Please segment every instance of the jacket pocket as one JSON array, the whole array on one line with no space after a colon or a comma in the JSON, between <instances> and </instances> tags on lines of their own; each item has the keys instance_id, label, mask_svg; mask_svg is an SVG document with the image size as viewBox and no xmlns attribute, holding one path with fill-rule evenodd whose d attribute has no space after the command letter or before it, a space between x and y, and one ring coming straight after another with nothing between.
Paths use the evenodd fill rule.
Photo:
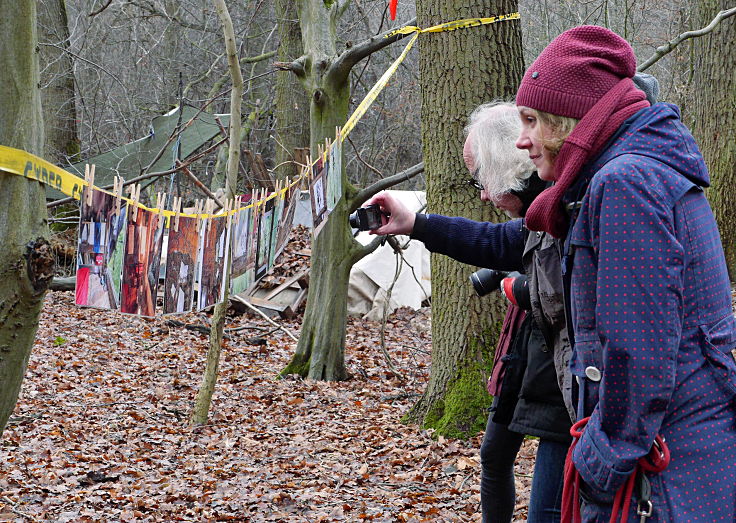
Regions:
<instances>
[{"instance_id":1,"label":"jacket pocket","mask_svg":"<svg viewBox=\"0 0 736 523\"><path fill-rule=\"evenodd\" d=\"M557 245L553 243L537 251L534 257L536 285L542 311L547 324L553 330L559 330L565 326L565 316L560 256Z\"/></svg>"},{"instance_id":2,"label":"jacket pocket","mask_svg":"<svg viewBox=\"0 0 736 523\"><path fill-rule=\"evenodd\" d=\"M736 363L732 351L736 346L736 320L733 315L729 315L710 326L700 326L705 338L705 342L702 346L703 355L721 389L732 399L736 396Z\"/></svg>"}]
</instances>

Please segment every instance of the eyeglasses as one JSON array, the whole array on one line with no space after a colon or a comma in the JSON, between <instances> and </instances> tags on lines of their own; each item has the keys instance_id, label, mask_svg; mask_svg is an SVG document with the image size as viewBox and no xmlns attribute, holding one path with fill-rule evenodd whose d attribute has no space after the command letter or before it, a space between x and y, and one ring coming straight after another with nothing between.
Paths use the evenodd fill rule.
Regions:
<instances>
[{"instance_id":1,"label":"eyeglasses","mask_svg":"<svg viewBox=\"0 0 736 523\"><path fill-rule=\"evenodd\" d=\"M475 178L471 178L467 180L467 184L473 188L480 191L484 190L484 188Z\"/></svg>"}]
</instances>

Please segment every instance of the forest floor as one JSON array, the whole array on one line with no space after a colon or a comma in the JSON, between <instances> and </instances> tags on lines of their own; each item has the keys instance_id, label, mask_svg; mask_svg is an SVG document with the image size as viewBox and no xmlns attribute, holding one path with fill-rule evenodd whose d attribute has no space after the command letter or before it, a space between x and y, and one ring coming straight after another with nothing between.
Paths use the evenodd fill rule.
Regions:
<instances>
[{"instance_id":1,"label":"forest floor","mask_svg":"<svg viewBox=\"0 0 736 523\"><path fill-rule=\"evenodd\" d=\"M296 378L274 379L294 352L296 343L255 314L229 317L226 327L244 329L231 332L226 340L208 426L194 428L187 422L204 367L208 334L169 325L166 318L149 319L75 307L73 292L48 292L21 396L0 445L0 521L480 521L479 489L480 473L479 457L480 433L468 441L434 438L431 433L401 421L427 383L430 365L429 312L401 309L389 317L385 330L385 347L404 380L390 372L380 345L381 324L352 318L347 328L346 361L352 380L337 383L317 382ZM525 521L536 442L528 439L516 460L517 521ZM188 324L205 324L209 317L195 313L175 318ZM301 317L281 324L298 336Z\"/></svg>"}]
</instances>

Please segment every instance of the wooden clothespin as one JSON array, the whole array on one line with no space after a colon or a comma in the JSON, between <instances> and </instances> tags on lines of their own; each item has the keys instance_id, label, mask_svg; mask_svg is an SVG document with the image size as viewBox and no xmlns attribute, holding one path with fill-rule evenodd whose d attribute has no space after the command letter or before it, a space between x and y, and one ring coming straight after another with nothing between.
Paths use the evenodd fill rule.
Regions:
<instances>
[{"instance_id":1,"label":"wooden clothespin","mask_svg":"<svg viewBox=\"0 0 736 523\"><path fill-rule=\"evenodd\" d=\"M207 217L206 220L206 227L205 234L209 233L211 225L211 216L213 212L214 202L209 198L207 198L204 205L204 213Z\"/></svg>"},{"instance_id":2,"label":"wooden clothespin","mask_svg":"<svg viewBox=\"0 0 736 523\"><path fill-rule=\"evenodd\" d=\"M181 197L174 197L173 200L172 210L174 213L174 231L177 232L179 231L179 224L181 212L181 205L182 201Z\"/></svg>"},{"instance_id":3,"label":"wooden clothespin","mask_svg":"<svg viewBox=\"0 0 736 523\"><path fill-rule=\"evenodd\" d=\"M115 215L118 216L120 215L123 186L124 181L122 177L115 176L113 186L113 193L115 197Z\"/></svg>"},{"instance_id":4,"label":"wooden clothespin","mask_svg":"<svg viewBox=\"0 0 736 523\"><path fill-rule=\"evenodd\" d=\"M158 220L165 220L164 212L164 208L166 201L167 197L165 192L158 192L157 195L156 208L157 216L157 223L161 223Z\"/></svg>"},{"instance_id":5,"label":"wooden clothespin","mask_svg":"<svg viewBox=\"0 0 736 523\"><path fill-rule=\"evenodd\" d=\"M140 184L134 184L129 187L131 206L131 216L133 221L136 221L139 207L139 201L141 186Z\"/></svg>"},{"instance_id":6,"label":"wooden clothespin","mask_svg":"<svg viewBox=\"0 0 736 523\"><path fill-rule=\"evenodd\" d=\"M202 207L203 203L202 200L195 200L194 211L196 222L196 229L199 233L203 218L201 217L202 212Z\"/></svg>"},{"instance_id":7,"label":"wooden clothespin","mask_svg":"<svg viewBox=\"0 0 736 523\"><path fill-rule=\"evenodd\" d=\"M85 197L85 202L87 206L91 206L92 202L95 174L95 165L93 164L90 166L89 164L85 164L85 180L87 183L87 191Z\"/></svg>"},{"instance_id":8,"label":"wooden clothespin","mask_svg":"<svg viewBox=\"0 0 736 523\"><path fill-rule=\"evenodd\" d=\"M165 201L166 198L165 193L159 192L157 192L156 209L160 213L163 209L163 205Z\"/></svg>"}]
</instances>

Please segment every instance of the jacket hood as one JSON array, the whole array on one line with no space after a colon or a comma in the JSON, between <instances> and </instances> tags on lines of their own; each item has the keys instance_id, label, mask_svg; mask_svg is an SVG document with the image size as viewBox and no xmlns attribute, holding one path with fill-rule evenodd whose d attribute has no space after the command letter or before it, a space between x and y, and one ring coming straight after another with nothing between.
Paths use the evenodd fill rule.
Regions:
<instances>
[{"instance_id":1,"label":"jacket hood","mask_svg":"<svg viewBox=\"0 0 736 523\"><path fill-rule=\"evenodd\" d=\"M707 188L710 184L709 174L703 158L692 135L680 120L680 111L675 105L664 103L658 103L636 113L625 122L612 138L602 154L594 163L598 167L622 154L635 154L645 156L661 162L676 171L696 185Z\"/></svg>"}]
</instances>

